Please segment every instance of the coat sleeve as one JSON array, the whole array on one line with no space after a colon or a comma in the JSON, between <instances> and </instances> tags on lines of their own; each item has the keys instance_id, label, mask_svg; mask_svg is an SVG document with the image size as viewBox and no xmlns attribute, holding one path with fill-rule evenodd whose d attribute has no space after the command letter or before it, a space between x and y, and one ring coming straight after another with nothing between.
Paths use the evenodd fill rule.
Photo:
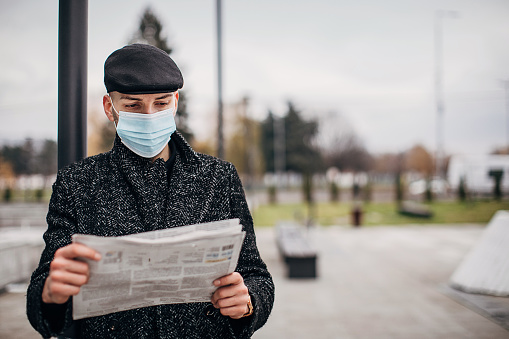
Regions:
<instances>
[{"instance_id":1,"label":"coat sleeve","mask_svg":"<svg viewBox=\"0 0 509 339\"><path fill-rule=\"evenodd\" d=\"M50 264L53 259L55 251L71 242L71 236L74 232L76 223L75 220L73 201L70 194L71 190L62 179L63 176L59 173L56 181L53 185L53 191L49 206L47 217L48 228L43 237L46 245L41 257L38 268L33 272L27 292L27 315L30 322L35 329L44 337L56 336L72 324L72 312L71 301L61 305L53 304L45 304L42 300L42 290L49 273Z\"/></svg>"},{"instance_id":2,"label":"coat sleeve","mask_svg":"<svg viewBox=\"0 0 509 339\"><path fill-rule=\"evenodd\" d=\"M241 338L250 338L254 332L265 324L269 316L273 306L274 300L274 286L272 278L267 269L266 265L261 258L256 243L256 238L253 225L253 220L248 207L241 181L234 166L230 164L231 176L230 188L231 192L230 206L233 218L239 218L244 230L246 234L240 255L236 271L241 274L249 291L254 309L254 313L248 317L236 320L230 319L236 337Z\"/></svg>"}]
</instances>

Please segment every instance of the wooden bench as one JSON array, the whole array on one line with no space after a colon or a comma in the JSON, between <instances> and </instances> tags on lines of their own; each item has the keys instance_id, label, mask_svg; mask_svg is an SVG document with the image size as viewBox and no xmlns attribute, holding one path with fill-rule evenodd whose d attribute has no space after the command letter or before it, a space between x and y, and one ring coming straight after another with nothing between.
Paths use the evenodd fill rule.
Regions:
<instances>
[{"instance_id":1,"label":"wooden bench","mask_svg":"<svg viewBox=\"0 0 509 339\"><path fill-rule=\"evenodd\" d=\"M309 243L302 232L302 228L297 225L289 223L286 223L277 225L277 242L279 251L287 266L289 278L316 278L317 274L316 270L317 252Z\"/></svg>"},{"instance_id":2,"label":"wooden bench","mask_svg":"<svg viewBox=\"0 0 509 339\"><path fill-rule=\"evenodd\" d=\"M401 214L406 216L424 218L430 218L434 215L428 206L411 201L405 201L400 204L398 212Z\"/></svg>"}]
</instances>

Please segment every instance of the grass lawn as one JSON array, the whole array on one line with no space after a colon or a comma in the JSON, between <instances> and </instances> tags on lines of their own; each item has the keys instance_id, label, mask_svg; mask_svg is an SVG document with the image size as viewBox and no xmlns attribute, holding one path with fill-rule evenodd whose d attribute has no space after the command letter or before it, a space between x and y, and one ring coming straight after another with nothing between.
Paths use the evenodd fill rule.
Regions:
<instances>
[{"instance_id":1,"label":"grass lawn","mask_svg":"<svg viewBox=\"0 0 509 339\"><path fill-rule=\"evenodd\" d=\"M52 191L51 187L43 190L12 190L8 193L5 189L0 191L0 203L17 202L37 202L48 203L50 199ZM9 198L6 197L9 196Z\"/></svg>"},{"instance_id":2,"label":"grass lawn","mask_svg":"<svg viewBox=\"0 0 509 339\"><path fill-rule=\"evenodd\" d=\"M487 223L497 210L509 210L509 200L497 201L481 201L463 202L435 202L429 205L434 216L430 218L423 218L404 216L397 213L396 203L371 203L362 205L363 212L362 225L389 225L439 223ZM279 220L292 220L304 223L309 214L308 208L304 203L292 204L262 205L252 212L256 226L275 226ZM350 225L352 203L317 203L314 208L315 223L325 226L332 225Z\"/></svg>"}]
</instances>

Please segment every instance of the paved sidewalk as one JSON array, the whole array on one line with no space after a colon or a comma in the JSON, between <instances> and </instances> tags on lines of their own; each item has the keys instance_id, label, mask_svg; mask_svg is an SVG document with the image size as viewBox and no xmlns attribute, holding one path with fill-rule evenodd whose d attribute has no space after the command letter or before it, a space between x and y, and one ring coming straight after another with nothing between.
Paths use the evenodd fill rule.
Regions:
<instances>
[{"instance_id":1,"label":"paved sidewalk","mask_svg":"<svg viewBox=\"0 0 509 339\"><path fill-rule=\"evenodd\" d=\"M442 288L467 252L482 234L483 228L477 225L369 227L357 229L346 227L333 227L312 229L308 235L319 251L319 278L304 280L286 279L285 270L276 248L274 228L257 228L257 238L261 254L273 275L276 286L276 300L273 312L267 324L254 335L254 339L314 338L371 339L397 338L412 339L431 338L436 339L475 338L498 339L509 338L509 331L455 301L442 292ZM40 338L29 325L25 315L25 298L23 293L5 293L0 296L0 338Z\"/></svg>"},{"instance_id":2,"label":"paved sidewalk","mask_svg":"<svg viewBox=\"0 0 509 339\"><path fill-rule=\"evenodd\" d=\"M319 278L315 280L298 280L285 278L285 269L278 255L274 238L274 231L270 229L261 229L257 231L260 251L274 277L276 288L276 300L273 312L267 324L255 334L254 339L272 338L289 339L307 338L376 339L412 339L431 338L435 339L476 338L496 339L509 338L509 331L455 301L441 292L443 287L466 253L482 234L483 228L477 225L452 225L448 226L367 227L358 229L343 227L331 227L311 230L309 236L319 251Z\"/></svg>"}]
</instances>

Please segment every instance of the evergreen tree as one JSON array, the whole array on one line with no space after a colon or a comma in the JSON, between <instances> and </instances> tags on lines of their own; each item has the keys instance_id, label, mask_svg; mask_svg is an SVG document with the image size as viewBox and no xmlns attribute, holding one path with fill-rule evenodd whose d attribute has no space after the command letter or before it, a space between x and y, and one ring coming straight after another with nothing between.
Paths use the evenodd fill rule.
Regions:
<instances>
[{"instance_id":1,"label":"evergreen tree","mask_svg":"<svg viewBox=\"0 0 509 339\"><path fill-rule=\"evenodd\" d=\"M147 7L142 15L138 29L129 42L130 44L139 43L149 44L159 48L169 54L174 50L167 44L167 38L163 33L163 26L161 22L158 18L152 11L150 7ZM176 115L176 123L178 131L181 133L188 142L192 143L193 139L193 134L188 125L187 96L185 91L179 90L179 98L178 109Z\"/></svg>"},{"instance_id":2,"label":"evergreen tree","mask_svg":"<svg viewBox=\"0 0 509 339\"><path fill-rule=\"evenodd\" d=\"M329 188L330 202L337 203L335 202L339 202L340 198L340 188L336 182L335 180L331 180L329 184Z\"/></svg>"},{"instance_id":3,"label":"evergreen tree","mask_svg":"<svg viewBox=\"0 0 509 339\"><path fill-rule=\"evenodd\" d=\"M35 151L32 139L26 138L23 144L14 146L4 145L1 152L1 155L5 161L11 164L15 174L18 175L30 175L36 173L35 162Z\"/></svg>"},{"instance_id":4,"label":"evergreen tree","mask_svg":"<svg viewBox=\"0 0 509 339\"><path fill-rule=\"evenodd\" d=\"M495 200L500 201L502 197L502 190L501 188L502 180L504 172L503 170L497 170L499 169L495 170L490 170L488 173L489 176L493 178L494 182L493 195L495 199Z\"/></svg>"},{"instance_id":5,"label":"evergreen tree","mask_svg":"<svg viewBox=\"0 0 509 339\"><path fill-rule=\"evenodd\" d=\"M458 197L461 202L465 202L467 199L467 190L464 176L463 175L460 179L458 191Z\"/></svg>"},{"instance_id":6,"label":"evergreen tree","mask_svg":"<svg viewBox=\"0 0 509 339\"><path fill-rule=\"evenodd\" d=\"M425 200L427 203L431 203L433 200L432 181L431 177L427 177L426 180Z\"/></svg>"},{"instance_id":7,"label":"evergreen tree","mask_svg":"<svg viewBox=\"0 0 509 339\"><path fill-rule=\"evenodd\" d=\"M276 158L280 152L284 149L284 160L283 171L293 171L302 174L303 182L302 186L304 199L308 206L308 224L312 223L315 214L314 210L313 187L313 173L322 169L322 164L320 152L313 145L313 141L318 131L318 123L315 121L306 121L302 118L300 113L291 102L288 102L288 110L282 121L276 119L270 111L267 117L261 124L261 144L262 152L265 162L267 171L277 172ZM275 187L269 187L269 197L276 196ZM276 145L277 140L284 140L284 147L279 147L283 145Z\"/></svg>"},{"instance_id":8,"label":"evergreen tree","mask_svg":"<svg viewBox=\"0 0 509 339\"><path fill-rule=\"evenodd\" d=\"M43 144L41 151L37 155L38 170L37 172L43 176L48 177L56 173L58 168L57 163L57 156L58 148L57 144L54 140L46 139Z\"/></svg>"},{"instance_id":9,"label":"evergreen tree","mask_svg":"<svg viewBox=\"0 0 509 339\"><path fill-rule=\"evenodd\" d=\"M274 142L274 119L273 113L269 110L267 118L261 123L261 147L262 155L265 165L265 172L275 172L274 157L275 157Z\"/></svg>"},{"instance_id":10,"label":"evergreen tree","mask_svg":"<svg viewBox=\"0 0 509 339\"><path fill-rule=\"evenodd\" d=\"M288 110L284 118L285 124L285 146L286 170L309 174L322 169L322 161L320 152L311 144L318 131L318 123L315 121L304 121L300 113L291 102L288 102Z\"/></svg>"},{"instance_id":11,"label":"evergreen tree","mask_svg":"<svg viewBox=\"0 0 509 339\"><path fill-rule=\"evenodd\" d=\"M163 25L152 11L150 7L147 7L144 12L140 21L138 29L134 34L129 42L130 44L137 43L149 44L159 48L169 54L171 54L172 50L173 49L168 46L166 37L162 35Z\"/></svg>"},{"instance_id":12,"label":"evergreen tree","mask_svg":"<svg viewBox=\"0 0 509 339\"><path fill-rule=\"evenodd\" d=\"M404 198L404 194L403 192L404 190L402 180L401 173L402 172L398 171L395 176L395 193L396 201L398 205L399 206L402 202Z\"/></svg>"},{"instance_id":13,"label":"evergreen tree","mask_svg":"<svg viewBox=\"0 0 509 339\"><path fill-rule=\"evenodd\" d=\"M291 102L288 102L288 110L283 119L284 129L284 152L285 158L284 171L293 171L299 173L314 173L322 168L322 160L319 150L313 145L313 141L318 131L318 123L315 121L306 121L302 118L300 113ZM261 149L267 172L276 172L275 163L276 152L275 141L279 137L275 135L277 129L275 125L280 123L270 110L267 117L261 124Z\"/></svg>"}]
</instances>

